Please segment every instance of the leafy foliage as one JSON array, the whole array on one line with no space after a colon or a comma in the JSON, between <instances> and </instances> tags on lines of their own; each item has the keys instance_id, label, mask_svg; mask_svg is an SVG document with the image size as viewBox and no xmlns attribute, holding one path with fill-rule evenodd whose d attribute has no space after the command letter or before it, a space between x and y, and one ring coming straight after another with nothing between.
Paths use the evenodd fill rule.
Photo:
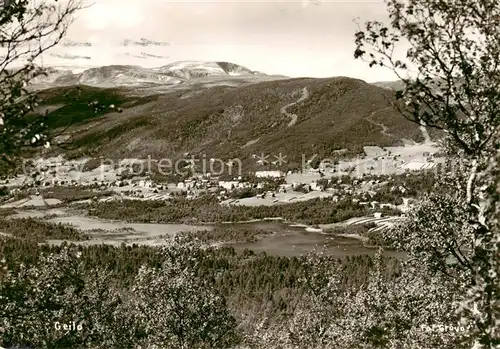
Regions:
<instances>
[{"instance_id":1,"label":"leafy foliage","mask_svg":"<svg viewBox=\"0 0 500 349\"><path fill-rule=\"evenodd\" d=\"M389 0L387 4L390 18L390 28L380 22L367 22L355 35L356 48L355 57L366 59L371 66L379 65L391 68L402 80L405 88L396 92L396 96L401 103L396 104L408 118L422 125L441 129L446 132L445 145L451 159L459 164L460 171L456 170L441 178L440 183L447 193L428 197L411 216L406 230L396 232L411 257L421 261L422 267L447 273L450 278L458 278L465 289L462 295L455 300L455 309L465 321L473 321L474 348L497 348L500 344L500 286L499 261L498 196L498 172L494 167L498 158L500 114L500 30L498 23L500 16L500 4L496 0L420 1ZM404 38L410 47L406 52L406 61L396 59L393 54L397 45ZM453 268L445 263L447 256L454 259Z\"/></svg>"},{"instance_id":2,"label":"leafy foliage","mask_svg":"<svg viewBox=\"0 0 500 349\"><path fill-rule=\"evenodd\" d=\"M44 69L35 65L35 61L41 54L57 44L65 34L70 23L73 15L80 7L78 2L71 0L62 5L49 1L34 1L22 0L20 1L6 2L4 7L0 13L0 46L7 49L6 55L0 58L0 160L12 163L13 159L19 155L22 149L35 146L48 145L47 126L42 118L27 118L40 103L40 99L35 92L28 89L29 83L38 76L45 74ZM25 64L18 68L14 68L14 65Z\"/></svg>"},{"instance_id":3,"label":"leafy foliage","mask_svg":"<svg viewBox=\"0 0 500 349\"><path fill-rule=\"evenodd\" d=\"M39 245L35 240L14 238L0 239L0 250L6 260L0 276L0 299L4 302L0 308L6 310L1 317L4 343L24 343L44 347L64 346L96 348L105 347L150 347L154 345L180 348L184 345L191 347L233 347L242 340L247 346L256 341L253 330L264 314L272 327L284 326L299 304L307 305L308 285L301 280L312 278L319 286L323 271L332 268L338 277L338 293L344 295L366 283L374 264L370 256L357 256L340 261L331 258L319 259L319 263L311 264L314 259L269 256L265 254L255 255L249 251L239 254L230 248L202 248L197 241L184 237L163 248L146 246L55 246ZM399 261L384 258L384 278L390 281L397 273ZM82 330L62 334L53 327L56 321L82 324ZM29 317L9 318L10 309L19 309L11 315L29 312ZM31 294L34 298L26 301Z\"/></svg>"},{"instance_id":4,"label":"leafy foliage","mask_svg":"<svg viewBox=\"0 0 500 349\"><path fill-rule=\"evenodd\" d=\"M235 320L228 312L225 298L217 294L215 289L198 278L196 264L203 261L198 258L196 243L189 243L175 249L167 248L162 252L162 265L156 269L144 267L139 270L132 291L138 297L136 305L138 311L138 315L145 330L148 344L178 348L229 348L237 343L236 325Z\"/></svg>"}]
</instances>

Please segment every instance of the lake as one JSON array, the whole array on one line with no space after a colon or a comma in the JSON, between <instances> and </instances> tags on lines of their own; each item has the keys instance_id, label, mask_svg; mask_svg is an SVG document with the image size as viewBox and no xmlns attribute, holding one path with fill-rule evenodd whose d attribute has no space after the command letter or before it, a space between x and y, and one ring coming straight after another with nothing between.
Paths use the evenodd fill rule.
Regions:
<instances>
[{"instance_id":1,"label":"lake","mask_svg":"<svg viewBox=\"0 0 500 349\"><path fill-rule=\"evenodd\" d=\"M262 236L255 242L231 244L238 251L249 249L257 253L264 252L274 255L287 256L298 256L309 252L315 249L320 250L340 258L348 256L368 254L373 255L377 249L365 247L360 237L331 235L323 233L320 229L313 229L307 226L279 220L267 220L246 222L197 225L159 223L130 223L119 221L112 221L78 215L68 215L62 210L53 211L27 210L18 212L12 218L31 217L41 218L45 216L48 221L55 223L70 224L80 230L87 232L93 237L89 241L77 242L85 245L102 243L114 245L127 244L141 244L157 246L165 244L164 236L172 236L181 232L210 230L219 227L239 229L257 229L266 231L272 234ZM391 250L385 250L383 255L404 258L404 253ZM50 240L49 243L58 244L62 242L61 240Z\"/></svg>"}]
</instances>

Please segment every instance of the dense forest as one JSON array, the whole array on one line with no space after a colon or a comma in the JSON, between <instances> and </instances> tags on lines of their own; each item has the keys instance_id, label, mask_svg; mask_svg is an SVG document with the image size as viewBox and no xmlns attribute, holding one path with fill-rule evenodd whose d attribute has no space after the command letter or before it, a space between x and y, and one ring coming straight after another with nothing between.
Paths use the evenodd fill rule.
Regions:
<instances>
[{"instance_id":1,"label":"dense forest","mask_svg":"<svg viewBox=\"0 0 500 349\"><path fill-rule=\"evenodd\" d=\"M3 345L22 343L32 346L49 348L99 346L102 338L87 335L102 328L102 317L110 315L101 313L97 319L88 313L85 305L75 313L72 296L82 300L96 289L88 289L103 274L106 278L107 292L113 292L118 302L107 311L128 314L133 310L120 308L132 306L124 299L140 297L135 289L142 270L173 272L165 282L174 281L178 276L174 273L188 273L183 281L190 285L194 284L217 295L226 306L224 310L231 326L224 330L232 333L230 347L250 341L254 321L267 319L268 325L278 326L311 289L308 283L310 264L307 257L290 258L256 254L249 250L237 254L232 247L211 248L204 247L196 237L185 235L175 239L169 247L95 245L86 247L66 244L55 246L40 244L42 237L49 238L55 235L67 238L73 237L72 228L57 225L47 230L47 225L33 220L14 220L22 223L19 228L29 229L30 234L5 237L0 240L0 250L6 269L1 273L0 303L2 310L11 313L3 322ZM340 290L348 293L366 283L375 267L374 258L367 256L358 256L340 260L322 255L325 264L341 270ZM126 344L115 338L114 346L125 347L142 343L141 333L147 332L139 319L129 319L128 329L119 328L111 318L106 331L112 328L117 339L125 334L120 331L131 331ZM74 320L81 324L86 335L82 336L78 331L55 334L52 325L59 319L68 319L77 314L83 317ZM384 259L384 278L390 279L399 276L399 262L394 259ZM31 304L32 291L45 294L38 302L47 301L51 303L50 308L35 309L41 304ZM208 338L193 339L192 347L220 347L222 341L210 346ZM172 348L181 348L179 334L172 333L168 339ZM32 290L21 296L12 292L20 287L27 290L35 281L39 290ZM175 314L169 308L164 310L165 322L174 321ZM110 295L93 294L94 302L106 302ZM63 286L77 287L66 298L57 294L68 292ZM215 314L206 314L210 321L219 321ZM40 279L40 275L49 272L49 280ZM140 316L153 316L154 313L145 313ZM40 323L42 317L49 325ZM226 332L217 334L223 336L230 336ZM9 228L4 222L2 229ZM33 276L32 269L38 270ZM110 335L105 331L101 336ZM148 332L150 340L154 336ZM19 329L21 322L23 331Z\"/></svg>"}]
</instances>

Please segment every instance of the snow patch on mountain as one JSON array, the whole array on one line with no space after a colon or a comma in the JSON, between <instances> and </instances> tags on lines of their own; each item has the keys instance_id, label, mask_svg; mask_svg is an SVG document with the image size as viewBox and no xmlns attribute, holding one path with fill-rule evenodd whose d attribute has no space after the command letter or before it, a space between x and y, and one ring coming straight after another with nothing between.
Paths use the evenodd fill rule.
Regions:
<instances>
[{"instance_id":1,"label":"snow patch on mountain","mask_svg":"<svg viewBox=\"0 0 500 349\"><path fill-rule=\"evenodd\" d=\"M193 61L179 61L181 62L176 62L154 69L161 72L168 73L187 80L211 76L223 76L256 75L256 73L245 67L233 63L225 62L215 62Z\"/></svg>"}]
</instances>

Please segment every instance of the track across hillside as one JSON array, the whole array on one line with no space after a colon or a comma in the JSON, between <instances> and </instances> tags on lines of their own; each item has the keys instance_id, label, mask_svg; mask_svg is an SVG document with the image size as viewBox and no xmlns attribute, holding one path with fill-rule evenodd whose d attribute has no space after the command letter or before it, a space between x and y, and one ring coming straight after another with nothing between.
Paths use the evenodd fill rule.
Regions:
<instances>
[{"instance_id":1,"label":"track across hillside","mask_svg":"<svg viewBox=\"0 0 500 349\"><path fill-rule=\"evenodd\" d=\"M298 119L298 117L296 114L287 112L288 108L293 106L309 98L309 92L305 86L302 90L302 94L300 98L296 101L288 104L281 108L281 114L282 114L291 119L288 125L288 127L295 125Z\"/></svg>"},{"instance_id":2,"label":"track across hillside","mask_svg":"<svg viewBox=\"0 0 500 349\"><path fill-rule=\"evenodd\" d=\"M382 110L385 110L391 107L388 107L386 108L376 110L369 115L366 119L366 120L374 125L378 126L378 127L382 128L381 133L382 134L388 137L393 138L398 138L393 135L394 134L389 133L389 128L385 125L381 123L374 121L372 118L375 114L376 113Z\"/></svg>"}]
</instances>

